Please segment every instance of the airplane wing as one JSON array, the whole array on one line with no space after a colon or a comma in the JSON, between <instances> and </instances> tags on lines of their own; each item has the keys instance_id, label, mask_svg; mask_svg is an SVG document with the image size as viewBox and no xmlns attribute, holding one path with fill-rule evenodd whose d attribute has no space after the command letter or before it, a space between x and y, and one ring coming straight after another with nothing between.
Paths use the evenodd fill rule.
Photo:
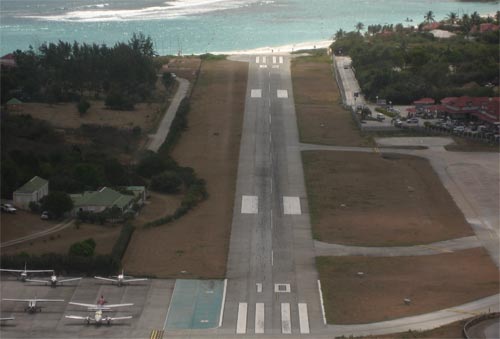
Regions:
<instances>
[{"instance_id":1,"label":"airplane wing","mask_svg":"<svg viewBox=\"0 0 500 339\"><path fill-rule=\"evenodd\" d=\"M34 282L41 283L45 283L47 284L51 282L48 280L44 280L30 279L26 279L27 282Z\"/></svg>"},{"instance_id":2,"label":"airplane wing","mask_svg":"<svg viewBox=\"0 0 500 339\"><path fill-rule=\"evenodd\" d=\"M34 299L16 299L2 298L3 301L8 301L23 302L28 302Z\"/></svg>"},{"instance_id":3,"label":"airplane wing","mask_svg":"<svg viewBox=\"0 0 500 339\"><path fill-rule=\"evenodd\" d=\"M64 302L64 300L62 299L34 299L35 301L40 302Z\"/></svg>"},{"instance_id":4,"label":"airplane wing","mask_svg":"<svg viewBox=\"0 0 500 339\"><path fill-rule=\"evenodd\" d=\"M123 280L124 283L132 282L141 281L146 281L149 279L145 278L135 278L131 279Z\"/></svg>"},{"instance_id":5,"label":"airplane wing","mask_svg":"<svg viewBox=\"0 0 500 339\"><path fill-rule=\"evenodd\" d=\"M94 304L81 303L73 302L69 302L69 304L83 307L92 308L96 308L96 305Z\"/></svg>"},{"instance_id":6,"label":"airplane wing","mask_svg":"<svg viewBox=\"0 0 500 339\"><path fill-rule=\"evenodd\" d=\"M2 317L1 316L0 321L11 320L15 320L15 318L13 317Z\"/></svg>"},{"instance_id":7,"label":"airplane wing","mask_svg":"<svg viewBox=\"0 0 500 339\"><path fill-rule=\"evenodd\" d=\"M131 303L125 303L123 304L106 304L102 307L105 308L112 308L123 307L132 306L135 304Z\"/></svg>"},{"instance_id":8,"label":"airplane wing","mask_svg":"<svg viewBox=\"0 0 500 339\"><path fill-rule=\"evenodd\" d=\"M109 320L114 321L117 320L121 320L132 319L132 316L123 316L121 317L110 317L106 319Z\"/></svg>"},{"instance_id":9,"label":"airplane wing","mask_svg":"<svg viewBox=\"0 0 500 339\"><path fill-rule=\"evenodd\" d=\"M27 273L45 273L52 272L55 270L26 270Z\"/></svg>"},{"instance_id":10,"label":"airplane wing","mask_svg":"<svg viewBox=\"0 0 500 339\"><path fill-rule=\"evenodd\" d=\"M106 281L116 282L119 280L115 279L106 278L102 277L96 276L93 278Z\"/></svg>"},{"instance_id":11,"label":"airplane wing","mask_svg":"<svg viewBox=\"0 0 500 339\"><path fill-rule=\"evenodd\" d=\"M20 273L25 271L23 270L7 269L6 269L0 269L0 271L9 272Z\"/></svg>"},{"instance_id":12,"label":"airplane wing","mask_svg":"<svg viewBox=\"0 0 500 339\"><path fill-rule=\"evenodd\" d=\"M81 316L69 315L65 315L65 318L72 319L82 320L86 320L88 318L86 317Z\"/></svg>"},{"instance_id":13,"label":"airplane wing","mask_svg":"<svg viewBox=\"0 0 500 339\"><path fill-rule=\"evenodd\" d=\"M72 281L80 280L83 278L79 277L81 278L72 278L60 280L57 281L60 283L62 283Z\"/></svg>"}]
</instances>

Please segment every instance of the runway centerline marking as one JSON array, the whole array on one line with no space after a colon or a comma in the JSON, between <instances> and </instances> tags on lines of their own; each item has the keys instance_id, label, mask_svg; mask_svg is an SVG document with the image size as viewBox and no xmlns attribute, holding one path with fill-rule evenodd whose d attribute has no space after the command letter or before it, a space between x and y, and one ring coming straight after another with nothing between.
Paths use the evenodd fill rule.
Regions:
<instances>
[{"instance_id":1,"label":"runway centerline marking","mask_svg":"<svg viewBox=\"0 0 500 339\"><path fill-rule=\"evenodd\" d=\"M301 213L301 208L300 201L299 197L292 197L284 196L283 199L283 206L284 214L287 215L300 215Z\"/></svg>"},{"instance_id":2,"label":"runway centerline marking","mask_svg":"<svg viewBox=\"0 0 500 339\"><path fill-rule=\"evenodd\" d=\"M280 98L288 98L288 90L277 90L277 97Z\"/></svg>"},{"instance_id":3,"label":"runway centerline marking","mask_svg":"<svg viewBox=\"0 0 500 339\"><path fill-rule=\"evenodd\" d=\"M281 303L281 311L282 333L285 334L291 334L291 327L290 308L290 304L288 303Z\"/></svg>"},{"instance_id":4,"label":"runway centerline marking","mask_svg":"<svg viewBox=\"0 0 500 339\"><path fill-rule=\"evenodd\" d=\"M262 283L256 283L257 293L262 293Z\"/></svg>"},{"instance_id":5,"label":"runway centerline marking","mask_svg":"<svg viewBox=\"0 0 500 339\"><path fill-rule=\"evenodd\" d=\"M309 334L310 332L309 322L308 315L308 311L307 304L305 303L300 303L298 304L299 316L299 323L300 333L305 334Z\"/></svg>"},{"instance_id":6,"label":"runway centerline marking","mask_svg":"<svg viewBox=\"0 0 500 339\"><path fill-rule=\"evenodd\" d=\"M262 90L260 89L252 89L251 92L251 97L254 98L261 98L262 96Z\"/></svg>"},{"instance_id":7,"label":"runway centerline marking","mask_svg":"<svg viewBox=\"0 0 500 339\"><path fill-rule=\"evenodd\" d=\"M243 195L242 198L241 213L244 214L258 214L258 197L256 196L251 196Z\"/></svg>"},{"instance_id":8,"label":"runway centerline marking","mask_svg":"<svg viewBox=\"0 0 500 339\"><path fill-rule=\"evenodd\" d=\"M264 332L265 319L264 314L264 303L256 303L255 323L255 333L258 334L263 334Z\"/></svg>"},{"instance_id":9,"label":"runway centerline marking","mask_svg":"<svg viewBox=\"0 0 500 339\"><path fill-rule=\"evenodd\" d=\"M248 307L247 303L239 303L238 311L237 324L236 333L239 334L244 334L246 333L247 313L247 307Z\"/></svg>"}]
</instances>

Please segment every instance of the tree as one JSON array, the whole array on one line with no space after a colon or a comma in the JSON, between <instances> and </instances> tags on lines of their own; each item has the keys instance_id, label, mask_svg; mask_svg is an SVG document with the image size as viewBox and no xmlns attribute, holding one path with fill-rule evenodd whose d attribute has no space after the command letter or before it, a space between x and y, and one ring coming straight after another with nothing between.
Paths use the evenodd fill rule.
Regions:
<instances>
[{"instance_id":1,"label":"tree","mask_svg":"<svg viewBox=\"0 0 500 339\"><path fill-rule=\"evenodd\" d=\"M343 38L345 35L345 31L341 29L339 29L335 34L335 39L337 40Z\"/></svg>"},{"instance_id":2,"label":"tree","mask_svg":"<svg viewBox=\"0 0 500 339\"><path fill-rule=\"evenodd\" d=\"M179 192L179 189L182 183L182 180L178 174L172 171L166 171L156 176L152 177L151 186L152 189L163 193L168 193L173 194Z\"/></svg>"},{"instance_id":3,"label":"tree","mask_svg":"<svg viewBox=\"0 0 500 339\"><path fill-rule=\"evenodd\" d=\"M429 11L425 14L424 18L427 23L434 22L435 22L435 17L433 11Z\"/></svg>"},{"instance_id":4,"label":"tree","mask_svg":"<svg viewBox=\"0 0 500 339\"><path fill-rule=\"evenodd\" d=\"M77 105L78 112L80 113L80 116L82 116L87 112L91 105L86 99L82 97Z\"/></svg>"},{"instance_id":5,"label":"tree","mask_svg":"<svg viewBox=\"0 0 500 339\"><path fill-rule=\"evenodd\" d=\"M73 207L73 202L69 195L63 192L57 191L53 191L41 199L42 210L45 210L52 214L57 218L61 217L67 212L71 211Z\"/></svg>"},{"instance_id":6,"label":"tree","mask_svg":"<svg viewBox=\"0 0 500 339\"><path fill-rule=\"evenodd\" d=\"M358 33L362 30L364 29L364 24L362 22L358 22L355 26L356 29Z\"/></svg>"},{"instance_id":7,"label":"tree","mask_svg":"<svg viewBox=\"0 0 500 339\"><path fill-rule=\"evenodd\" d=\"M83 241L72 244L69 249L69 255L71 256L75 256L92 257L94 254L95 249L96 245L95 241L91 238L90 238Z\"/></svg>"},{"instance_id":8,"label":"tree","mask_svg":"<svg viewBox=\"0 0 500 339\"><path fill-rule=\"evenodd\" d=\"M458 16L456 12L450 12L447 16L448 22L453 25L455 24L458 18Z\"/></svg>"}]
</instances>

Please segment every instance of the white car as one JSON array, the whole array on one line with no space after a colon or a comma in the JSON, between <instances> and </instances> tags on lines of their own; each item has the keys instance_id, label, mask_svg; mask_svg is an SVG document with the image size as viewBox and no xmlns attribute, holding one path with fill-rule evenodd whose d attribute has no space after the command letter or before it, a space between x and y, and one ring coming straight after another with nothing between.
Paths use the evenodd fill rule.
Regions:
<instances>
[{"instance_id":1,"label":"white car","mask_svg":"<svg viewBox=\"0 0 500 339\"><path fill-rule=\"evenodd\" d=\"M16 214L17 209L15 208L10 204L6 203L7 204L1 204L0 207L1 211L14 214L15 212Z\"/></svg>"}]
</instances>

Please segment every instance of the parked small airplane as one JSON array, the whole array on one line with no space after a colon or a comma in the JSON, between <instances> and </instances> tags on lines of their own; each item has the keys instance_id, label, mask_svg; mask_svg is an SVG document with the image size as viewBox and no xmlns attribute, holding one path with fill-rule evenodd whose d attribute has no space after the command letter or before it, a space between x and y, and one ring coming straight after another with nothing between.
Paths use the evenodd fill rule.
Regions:
<instances>
[{"instance_id":1,"label":"parked small airplane","mask_svg":"<svg viewBox=\"0 0 500 339\"><path fill-rule=\"evenodd\" d=\"M146 278L135 278L128 276L124 275L124 271L122 269L122 273L117 276L112 276L111 278L107 278L96 276L95 275L95 279L103 280L105 281L109 281L113 283L117 283L118 286L123 286L121 285L126 284L131 282L144 281L149 280Z\"/></svg>"},{"instance_id":2,"label":"parked small airplane","mask_svg":"<svg viewBox=\"0 0 500 339\"><path fill-rule=\"evenodd\" d=\"M0 271L4 272L19 273L19 275L18 279L19 279L24 282L25 282L28 276L28 274L35 273L50 273L54 274L54 270L27 270L27 265L25 262L25 265L24 270L8 269L0 269Z\"/></svg>"},{"instance_id":3,"label":"parked small airplane","mask_svg":"<svg viewBox=\"0 0 500 339\"><path fill-rule=\"evenodd\" d=\"M87 325L94 321L96 325L100 325L107 322L107 325L110 325L112 321L121 320L131 319L133 316L128 316L114 317L103 315L103 311L110 311L114 308L131 306L135 305L133 303L117 304L107 304L102 295L96 304L90 304L74 302L70 302L69 304L78 306L87 307L87 310L90 311L95 312L93 316L90 315L86 316L66 315L65 318L71 319L84 320Z\"/></svg>"},{"instance_id":4,"label":"parked small airplane","mask_svg":"<svg viewBox=\"0 0 500 339\"><path fill-rule=\"evenodd\" d=\"M50 278L49 280L28 279L27 279L24 281L29 282L43 283L46 285L50 284L50 286L55 288L57 285L61 285L64 283L72 281L80 280L82 279L81 277L77 278L71 278L59 280L55 274L53 274Z\"/></svg>"},{"instance_id":5,"label":"parked small airplane","mask_svg":"<svg viewBox=\"0 0 500 339\"><path fill-rule=\"evenodd\" d=\"M16 318L12 317L0 317L0 321L14 320Z\"/></svg>"},{"instance_id":6,"label":"parked small airplane","mask_svg":"<svg viewBox=\"0 0 500 339\"><path fill-rule=\"evenodd\" d=\"M64 302L64 300L62 299L39 299L36 297L33 299L16 299L2 298L3 301L25 302L29 303L28 304L23 311L31 313L35 313L38 311L42 312L41 311L42 306L38 306L37 303L42 302Z\"/></svg>"}]
</instances>

